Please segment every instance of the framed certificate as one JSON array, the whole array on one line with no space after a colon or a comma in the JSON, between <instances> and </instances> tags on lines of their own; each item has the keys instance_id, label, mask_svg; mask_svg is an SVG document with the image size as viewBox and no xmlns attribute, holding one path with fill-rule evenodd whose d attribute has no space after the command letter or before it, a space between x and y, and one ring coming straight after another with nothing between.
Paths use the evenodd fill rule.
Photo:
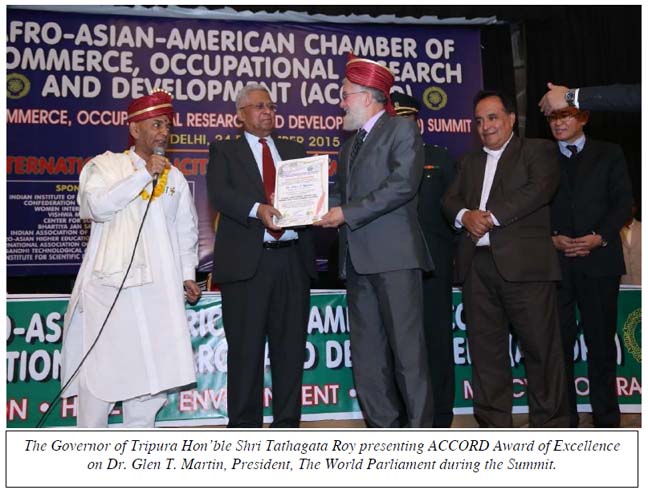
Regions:
<instances>
[{"instance_id":1,"label":"framed certificate","mask_svg":"<svg viewBox=\"0 0 648 494\"><path fill-rule=\"evenodd\" d=\"M303 225L309 225L318 220L328 211L328 179L329 155L318 155L311 157L282 161L276 164L276 177L274 207L280 211L283 217L273 219L276 225L284 228Z\"/></svg>"}]
</instances>

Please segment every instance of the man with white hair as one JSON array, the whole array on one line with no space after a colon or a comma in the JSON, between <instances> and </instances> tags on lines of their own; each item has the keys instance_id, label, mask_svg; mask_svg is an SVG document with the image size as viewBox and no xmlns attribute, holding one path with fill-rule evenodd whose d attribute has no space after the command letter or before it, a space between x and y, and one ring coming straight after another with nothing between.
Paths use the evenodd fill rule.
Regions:
<instances>
[{"instance_id":1,"label":"man with white hair","mask_svg":"<svg viewBox=\"0 0 648 494\"><path fill-rule=\"evenodd\" d=\"M243 135L236 140L215 141L211 144L207 176L207 188L211 205L220 215L214 244L213 280L221 288L224 329L228 346L227 366L228 370L227 404L229 421L228 427L262 427L263 420L265 342L267 337L272 371L272 387L273 427L299 427L301 411L301 390L310 300L310 280L316 276L314 245L310 228L280 230L273 222L273 216L280 217L280 212L273 207L271 198L274 192L275 165L278 161L304 157L306 153L302 145L290 140L273 138L277 108L265 86L250 84L242 89L236 99L237 117L243 125Z\"/></svg>"},{"instance_id":2,"label":"man with white hair","mask_svg":"<svg viewBox=\"0 0 648 494\"><path fill-rule=\"evenodd\" d=\"M418 191L423 171L423 144L416 124L408 119L395 116L389 92L395 78L389 69L373 61L352 56L347 63L340 106L345 112L343 124L345 130L358 132L341 147L338 162L337 190L332 193L331 202L342 204L332 208L317 225L340 228L340 275L346 278L354 378L360 404L367 423L372 427L432 427L434 409L423 328L422 272L434 269L417 217Z\"/></svg>"}]
</instances>

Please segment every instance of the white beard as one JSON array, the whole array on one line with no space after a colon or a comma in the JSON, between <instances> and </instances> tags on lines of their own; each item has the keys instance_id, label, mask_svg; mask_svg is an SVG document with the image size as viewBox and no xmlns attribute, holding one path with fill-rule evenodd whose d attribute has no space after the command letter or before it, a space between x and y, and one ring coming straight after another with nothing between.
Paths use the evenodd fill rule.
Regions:
<instances>
[{"instance_id":1,"label":"white beard","mask_svg":"<svg viewBox=\"0 0 648 494\"><path fill-rule=\"evenodd\" d=\"M348 131L353 131L357 130L363 126L366 120L362 112L356 111L348 111L343 118L343 130Z\"/></svg>"}]
</instances>

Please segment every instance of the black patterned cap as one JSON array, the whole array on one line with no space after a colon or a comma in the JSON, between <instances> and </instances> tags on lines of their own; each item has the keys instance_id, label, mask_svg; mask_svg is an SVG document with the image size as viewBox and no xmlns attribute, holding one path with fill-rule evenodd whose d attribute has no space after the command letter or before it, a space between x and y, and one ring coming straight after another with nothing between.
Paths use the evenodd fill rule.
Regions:
<instances>
[{"instance_id":1,"label":"black patterned cap","mask_svg":"<svg viewBox=\"0 0 648 494\"><path fill-rule=\"evenodd\" d=\"M400 116L415 115L419 112L420 107L420 103L414 98L404 93L398 92L392 92L390 96L395 110L396 114Z\"/></svg>"}]
</instances>

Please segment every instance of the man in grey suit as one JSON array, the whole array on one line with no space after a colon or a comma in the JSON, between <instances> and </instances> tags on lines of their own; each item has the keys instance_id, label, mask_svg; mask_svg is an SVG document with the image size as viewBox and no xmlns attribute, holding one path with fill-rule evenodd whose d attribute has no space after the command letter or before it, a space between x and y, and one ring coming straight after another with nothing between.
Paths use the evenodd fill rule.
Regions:
<instances>
[{"instance_id":1,"label":"man in grey suit","mask_svg":"<svg viewBox=\"0 0 648 494\"><path fill-rule=\"evenodd\" d=\"M425 273L423 278L424 320L424 331L426 336L429 370L432 383L435 410L434 415L434 426L438 428L448 428L452 425L455 390L454 355L453 344L453 315L452 290L454 250L457 234L445 217L441 208L441 199L445 191L453 181L455 176L455 162L448 151L442 147L424 144L424 171L419 193L419 221L435 266L434 272ZM391 98L397 115L417 121L420 103L413 97L401 92L391 92Z\"/></svg>"},{"instance_id":2,"label":"man in grey suit","mask_svg":"<svg viewBox=\"0 0 648 494\"><path fill-rule=\"evenodd\" d=\"M473 372L472 387L475 418L482 427L512 427L513 386L509 354L509 323L513 325L523 354L528 385L527 392L531 427L567 427L568 411L555 282L560 279L560 268L551 237L549 204L559 184L560 172L554 145L550 141L519 138L512 133L516 117L511 100L500 92L482 91L475 98L474 109L475 126L484 148L464 155L459 165L456 178L444 195L443 206L447 217L461 233L455 266L458 280L463 283L463 298Z\"/></svg>"},{"instance_id":3,"label":"man in grey suit","mask_svg":"<svg viewBox=\"0 0 648 494\"><path fill-rule=\"evenodd\" d=\"M433 404L422 318L422 271L434 269L417 217L417 194L423 171L423 144L416 124L407 118L395 117L388 95L395 77L388 69L370 60L351 57L347 65L340 106L345 112L343 129L357 132L354 138L344 143L340 150L337 183L331 195L331 204L342 204L331 209L318 224L325 227L340 227L340 269L342 278L346 277L354 378L360 404L368 425L372 427L433 427Z\"/></svg>"}]
</instances>

